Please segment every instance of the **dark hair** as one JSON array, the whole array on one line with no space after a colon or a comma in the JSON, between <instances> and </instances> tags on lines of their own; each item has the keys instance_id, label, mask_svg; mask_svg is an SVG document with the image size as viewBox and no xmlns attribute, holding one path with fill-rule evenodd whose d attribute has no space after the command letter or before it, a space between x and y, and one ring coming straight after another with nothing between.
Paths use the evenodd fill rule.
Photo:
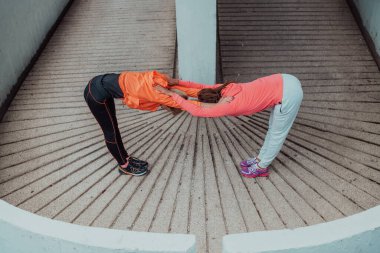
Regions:
<instances>
[{"instance_id":1,"label":"dark hair","mask_svg":"<svg viewBox=\"0 0 380 253\"><path fill-rule=\"evenodd\" d=\"M218 103L218 102L222 96L221 93L224 88L232 82L227 82L216 88L207 88L203 89L198 92L198 101L206 103Z\"/></svg>"}]
</instances>

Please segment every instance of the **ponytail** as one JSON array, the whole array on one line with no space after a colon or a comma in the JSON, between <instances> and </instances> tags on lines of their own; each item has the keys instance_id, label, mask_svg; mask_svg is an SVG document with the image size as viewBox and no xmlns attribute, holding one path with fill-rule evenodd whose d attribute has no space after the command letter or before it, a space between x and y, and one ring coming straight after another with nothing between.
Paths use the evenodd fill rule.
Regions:
<instances>
[{"instance_id":1,"label":"ponytail","mask_svg":"<svg viewBox=\"0 0 380 253\"><path fill-rule=\"evenodd\" d=\"M223 89L227 87L231 82L226 82L216 88L207 88L203 89L198 92L198 99L200 102L211 103L216 103L221 99L222 95L221 93Z\"/></svg>"}]
</instances>

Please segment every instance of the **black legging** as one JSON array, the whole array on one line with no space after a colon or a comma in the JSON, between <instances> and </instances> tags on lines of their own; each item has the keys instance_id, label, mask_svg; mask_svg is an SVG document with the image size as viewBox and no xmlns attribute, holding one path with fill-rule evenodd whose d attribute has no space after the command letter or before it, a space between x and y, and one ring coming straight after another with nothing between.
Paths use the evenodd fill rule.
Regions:
<instances>
[{"instance_id":1,"label":"black legging","mask_svg":"<svg viewBox=\"0 0 380 253\"><path fill-rule=\"evenodd\" d=\"M110 152L120 165L125 164L127 160L128 154L124 147L119 130L116 115L114 98L122 98L123 94L118 83L119 74L106 74L104 75L100 75L95 77L89 82L84 91L84 97L92 113L98 122L102 129L107 147Z\"/></svg>"}]
</instances>

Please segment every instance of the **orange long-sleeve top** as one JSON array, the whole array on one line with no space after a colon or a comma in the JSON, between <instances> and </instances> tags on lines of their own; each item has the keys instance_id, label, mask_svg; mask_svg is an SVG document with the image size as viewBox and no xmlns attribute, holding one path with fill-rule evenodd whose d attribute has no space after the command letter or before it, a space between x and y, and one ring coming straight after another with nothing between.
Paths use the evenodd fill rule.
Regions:
<instances>
[{"instance_id":1,"label":"orange long-sleeve top","mask_svg":"<svg viewBox=\"0 0 380 253\"><path fill-rule=\"evenodd\" d=\"M168 88L168 84L167 80L164 75L157 71L137 72L133 72L125 71L120 73L118 82L124 96L123 101L124 104L131 108L143 110L156 111L160 105L165 105L171 107L178 108L182 107L170 96L161 93L155 90L153 86L158 85ZM172 88L184 91L187 95L192 97L196 97L199 89L195 88L179 86L176 86ZM198 105L200 103L197 101L189 101L190 104Z\"/></svg>"},{"instance_id":2,"label":"orange long-sleeve top","mask_svg":"<svg viewBox=\"0 0 380 253\"><path fill-rule=\"evenodd\" d=\"M283 81L281 73L263 77L247 83L232 83L222 90L222 97L233 96L234 98L230 103L218 104L209 108L203 107L199 104L193 104L176 94L172 95L173 99L182 107L182 109L187 111L194 116L205 117L237 116L242 115L250 115L281 103L283 95ZM215 88L220 86L220 83L212 86L186 81L180 81L179 84L184 87L200 89L209 88Z\"/></svg>"}]
</instances>

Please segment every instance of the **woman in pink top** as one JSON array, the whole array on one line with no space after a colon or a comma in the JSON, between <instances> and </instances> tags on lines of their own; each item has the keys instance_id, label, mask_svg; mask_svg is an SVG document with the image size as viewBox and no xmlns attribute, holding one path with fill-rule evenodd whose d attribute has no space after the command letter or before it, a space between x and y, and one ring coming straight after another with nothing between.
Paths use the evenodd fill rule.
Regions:
<instances>
[{"instance_id":1,"label":"woman in pink top","mask_svg":"<svg viewBox=\"0 0 380 253\"><path fill-rule=\"evenodd\" d=\"M288 133L295 119L302 101L303 93L300 82L296 77L286 74L276 74L269 76L260 78L248 83L238 83L218 84L211 86L187 81L175 80L171 80L171 85L176 85L200 89L198 95L198 99L201 103L197 104L191 103L175 93L160 86L156 86L157 90L171 96L180 105L182 109L187 111L194 116L205 117L237 116L244 115L249 115L271 108L268 131L263 145L258 156L241 162L241 174L246 177L253 178L259 176L269 176L268 167L280 151Z\"/></svg>"}]
</instances>

